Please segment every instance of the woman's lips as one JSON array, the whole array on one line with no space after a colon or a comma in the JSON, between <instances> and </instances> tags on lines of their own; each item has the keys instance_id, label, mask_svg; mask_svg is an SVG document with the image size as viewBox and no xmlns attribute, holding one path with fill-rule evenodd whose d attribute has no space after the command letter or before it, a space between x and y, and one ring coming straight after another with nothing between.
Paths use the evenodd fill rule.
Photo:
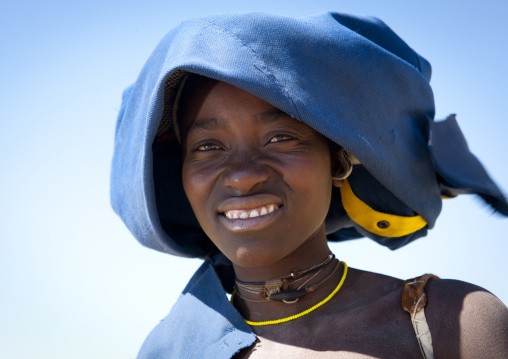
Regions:
<instances>
[{"instance_id":1,"label":"woman's lips","mask_svg":"<svg viewBox=\"0 0 508 359\"><path fill-rule=\"evenodd\" d=\"M224 215L229 219L246 219L253 218L266 215L272 213L280 207L276 204L268 204L252 209L235 209L229 210L224 212Z\"/></svg>"},{"instance_id":2,"label":"woman's lips","mask_svg":"<svg viewBox=\"0 0 508 359\"><path fill-rule=\"evenodd\" d=\"M259 194L245 197L233 197L226 200L218 206L218 217L225 227L234 232L238 232L258 230L270 225L278 217L279 213L283 207L283 203L282 199L276 196L265 194Z\"/></svg>"}]
</instances>

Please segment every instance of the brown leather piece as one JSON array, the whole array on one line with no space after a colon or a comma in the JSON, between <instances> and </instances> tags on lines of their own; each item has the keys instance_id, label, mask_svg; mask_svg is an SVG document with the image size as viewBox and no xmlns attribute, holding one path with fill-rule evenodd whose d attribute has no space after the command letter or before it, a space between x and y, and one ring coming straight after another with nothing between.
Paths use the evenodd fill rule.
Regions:
<instances>
[{"instance_id":1,"label":"brown leather piece","mask_svg":"<svg viewBox=\"0 0 508 359\"><path fill-rule=\"evenodd\" d=\"M402 293L402 308L411 315L420 311L425 307L427 303L427 299L424 292L425 291L425 287L428 281L433 278L440 278L432 274L424 274L422 276L407 280L404 283L404 287ZM415 312L415 307L418 306Z\"/></svg>"}]
</instances>

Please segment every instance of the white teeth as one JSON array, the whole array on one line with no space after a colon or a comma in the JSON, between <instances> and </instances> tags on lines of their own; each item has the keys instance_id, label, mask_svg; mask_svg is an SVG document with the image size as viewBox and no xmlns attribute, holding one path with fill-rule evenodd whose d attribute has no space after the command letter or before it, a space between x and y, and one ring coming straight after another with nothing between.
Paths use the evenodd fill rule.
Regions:
<instances>
[{"instance_id":1,"label":"white teeth","mask_svg":"<svg viewBox=\"0 0 508 359\"><path fill-rule=\"evenodd\" d=\"M223 214L229 219L243 219L254 218L259 216L263 216L274 212L278 207L277 205L271 204L272 205L263 206L260 210L258 209L251 210L250 212L245 210L233 210L227 211Z\"/></svg>"}]
</instances>

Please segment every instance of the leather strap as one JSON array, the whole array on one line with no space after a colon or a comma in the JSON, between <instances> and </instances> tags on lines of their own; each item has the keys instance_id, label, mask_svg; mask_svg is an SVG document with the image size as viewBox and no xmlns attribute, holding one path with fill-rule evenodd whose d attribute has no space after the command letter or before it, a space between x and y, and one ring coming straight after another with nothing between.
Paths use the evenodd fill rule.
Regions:
<instances>
[{"instance_id":1,"label":"leather strap","mask_svg":"<svg viewBox=\"0 0 508 359\"><path fill-rule=\"evenodd\" d=\"M431 333L427 322L424 309L427 303L427 298L424 289L429 279L438 277L432 274L425 274L425 275L405 281L402 293L402 306L404 310L410 314L411 320L422 355L423 359L434 359Z\"/></svg>"}]
</instances>

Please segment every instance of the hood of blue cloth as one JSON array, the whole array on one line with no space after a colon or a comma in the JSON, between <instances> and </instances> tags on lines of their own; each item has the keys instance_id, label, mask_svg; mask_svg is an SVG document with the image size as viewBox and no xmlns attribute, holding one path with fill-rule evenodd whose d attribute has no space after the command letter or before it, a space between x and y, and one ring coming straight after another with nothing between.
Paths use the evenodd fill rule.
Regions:
<instances>
[{"instance_id":1,"label":"hood of blue cloth","mask_svg":"<svg viewBox=\"0 0 508 359\"><path fill-rule=\"evenodd\" d=\"M183 190L181 175L181 151L172 128L172 108L176 91L184 73L194 73L229 83L255 95L310 126L349 151L362 164L356 165L349 182L357 197L376 211L404 217L422 216L425 226L402 236L388 237L372 232L353 220L344 208L340 192L335 190L326 223L328 239L338 241L366 236L387 247L396 249L426 234L428 229L433 227L441 209L441 196L462 193L477 193L499 212L508 215L506 199L475 157L471 154L453 117L439 125L434 120L433 94L429 84L431 72L430 64L413 50L378 18L329 13L301 18L291 18L258 13L220 15L184 22L165 36L146 63L135 83L124 92L117 123L111 179L111 199L113 207L136 238L145 246L179 256L202 257L215 253L216 249L197 223Z\"/></svg>"}]
</instances>

